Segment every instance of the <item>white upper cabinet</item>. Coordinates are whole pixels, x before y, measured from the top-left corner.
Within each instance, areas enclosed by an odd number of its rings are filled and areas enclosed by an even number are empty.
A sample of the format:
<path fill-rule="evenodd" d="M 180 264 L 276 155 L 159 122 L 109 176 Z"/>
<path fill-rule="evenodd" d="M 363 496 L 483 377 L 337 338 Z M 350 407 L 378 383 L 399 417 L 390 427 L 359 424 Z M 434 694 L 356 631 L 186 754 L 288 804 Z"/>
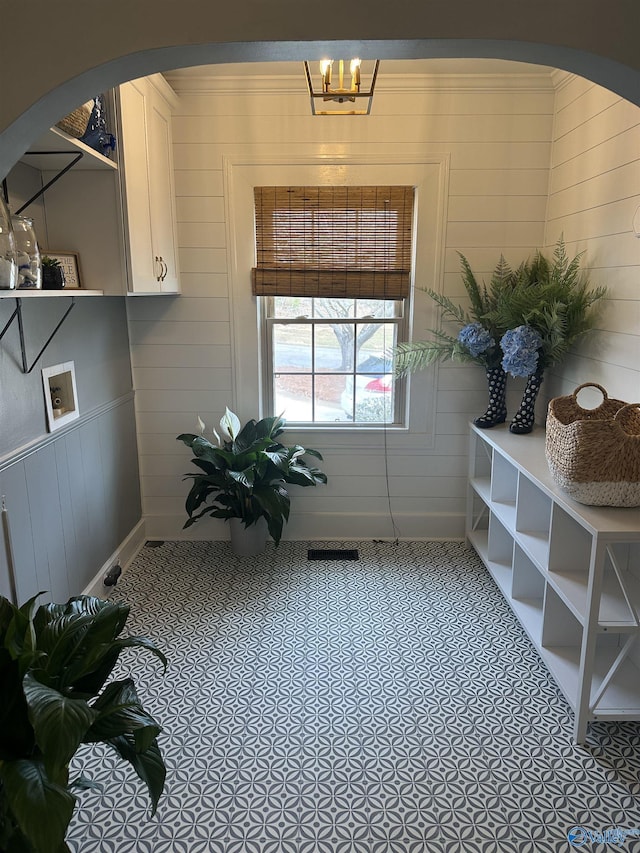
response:
<path fill-rule="evenodd" d="M 171 112 L 175 94 L 159 74 L 122 84 L 119 91 L 121 173 L 125 224 L 125 240 L 127 244 L 129 265 L 129 292 L 133 294 L 175 294 L 180 292 L 177 259 L 176 223 L 171 130 Z"/>

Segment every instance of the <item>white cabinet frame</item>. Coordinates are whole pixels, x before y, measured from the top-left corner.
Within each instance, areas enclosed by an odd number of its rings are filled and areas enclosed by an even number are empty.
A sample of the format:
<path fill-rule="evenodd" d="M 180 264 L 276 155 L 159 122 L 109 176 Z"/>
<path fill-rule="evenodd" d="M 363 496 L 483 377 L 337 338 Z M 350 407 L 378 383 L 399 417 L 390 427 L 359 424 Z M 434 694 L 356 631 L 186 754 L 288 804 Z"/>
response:
<path fill-rule="evenodd" d="M 512 435 L 505 425 L 486 431 L 471 426 L 466 535 L 493 578 L 574 711 L 574 738 L 579 744 L 585 741 L 588 723 L 595 720 L 640 720 L 640 511 L 636 508 L 587 507 L 572 500 L 555 485 L 548 468 L 544 450 L 544 433 L 541 429 L 528 436 Z"/>

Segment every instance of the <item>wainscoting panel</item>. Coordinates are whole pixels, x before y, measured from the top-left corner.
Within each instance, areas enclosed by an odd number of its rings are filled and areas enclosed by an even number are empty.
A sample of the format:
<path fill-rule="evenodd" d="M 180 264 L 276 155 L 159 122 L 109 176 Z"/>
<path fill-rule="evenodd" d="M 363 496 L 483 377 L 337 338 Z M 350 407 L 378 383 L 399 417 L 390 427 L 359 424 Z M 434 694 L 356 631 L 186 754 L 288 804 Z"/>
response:
<path fill-rule="evenodd" d="M 43 600 L 66 601 L 70 596 L 80 594 L 107 559 L 117 551 L 141 517 L 133 395 L 126 395 L 82 419 L 59 435 L 47 437 L 13 458 L 5 459 L 0 472 L 0 493 L 5 495 L 19 604 L 41 591 Z M 0 594 L 10 596 L 10 585 L 5 542 L 0 550 Z"/>

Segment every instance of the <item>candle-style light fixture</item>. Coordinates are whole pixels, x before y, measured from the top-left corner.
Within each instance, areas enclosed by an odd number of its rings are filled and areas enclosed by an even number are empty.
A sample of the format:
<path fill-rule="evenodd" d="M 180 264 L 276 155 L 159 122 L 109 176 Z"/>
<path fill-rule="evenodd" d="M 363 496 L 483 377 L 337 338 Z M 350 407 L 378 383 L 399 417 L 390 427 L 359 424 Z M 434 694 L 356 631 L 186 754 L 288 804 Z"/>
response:
<path fill-rule="evenodd" d="M 370 114 L 376 80 L 380 61 L 375 59 L 369 90 L 362 90 L 362 61 L 358 58 L 353 58 L 349 64 L 350 83 L 348 87 L 345 86 L 345 62 L 341 59 L 336 63 L 331 59 L 323 59 L 320 63 L 320 75 L 321 91 L 315 91 L 309 62 L 305 60 L 304 65 L 311 105 L 313 115 L 366 115 Z M 362 108 L 328 109 L 318 109 L 316 105 L 317 101 L 345 104 L 354 104 L 366 98 L 366 103 Z M 334 64 L 337 64 L 337 86 L 334 88 Z"/>

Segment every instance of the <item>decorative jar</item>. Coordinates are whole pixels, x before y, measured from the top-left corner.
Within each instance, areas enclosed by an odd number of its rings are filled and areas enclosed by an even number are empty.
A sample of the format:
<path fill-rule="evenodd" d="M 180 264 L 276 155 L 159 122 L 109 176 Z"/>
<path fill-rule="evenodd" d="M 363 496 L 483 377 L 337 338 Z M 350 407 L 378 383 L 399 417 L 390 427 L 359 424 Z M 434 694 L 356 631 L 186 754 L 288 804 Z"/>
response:
<path fill-rule="evenodd" d="M 18 275 L 15 240 L 11 220 L 8 209 L 3 199 L 0 197 L 0 290 L 8 290 L 16 288 Z"/>
<path fill-rule="evenodd" d="M 42 285 L 41 259 L 32 219 L 14 215 L 12 220 L 18 264 L 18 288 L 27 289 L 40 289 Z"/>

